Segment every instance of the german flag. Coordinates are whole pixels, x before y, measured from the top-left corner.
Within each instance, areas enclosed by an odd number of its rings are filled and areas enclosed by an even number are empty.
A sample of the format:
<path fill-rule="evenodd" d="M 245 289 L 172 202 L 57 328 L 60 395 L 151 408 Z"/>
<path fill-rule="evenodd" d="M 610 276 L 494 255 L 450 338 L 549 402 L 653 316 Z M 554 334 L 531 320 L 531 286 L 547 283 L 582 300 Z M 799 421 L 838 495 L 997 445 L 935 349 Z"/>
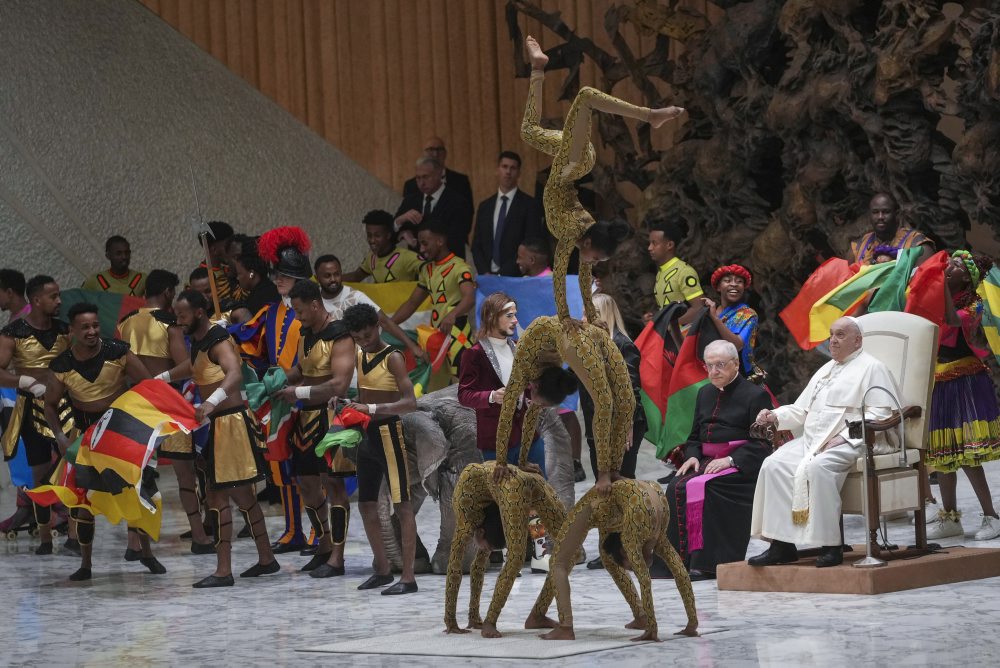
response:
<path fill-rule="evenodd" d="M 153 477 L 155 448 L 168 436 L 178 431 L 190 432 L 199 426 L 194 418 L 194 408 L 168 384 L 159 380 L 145 380 L 117 398 L 101 418 L 84 432 L 80 447 L 70 471 L 75 477 L 75 486 L 67 476 L 62 479 L 63 486 L 86 490 L 86 504 L 92 513 L 105 515 L 113 525 L 124 520 L 131 526 L 143 530 L 157 541 L 162 517 L 160 497 Z M 50 485 L 31 492 L 51 492 L 65 502 L 69 494 L 56 491 Z"/>

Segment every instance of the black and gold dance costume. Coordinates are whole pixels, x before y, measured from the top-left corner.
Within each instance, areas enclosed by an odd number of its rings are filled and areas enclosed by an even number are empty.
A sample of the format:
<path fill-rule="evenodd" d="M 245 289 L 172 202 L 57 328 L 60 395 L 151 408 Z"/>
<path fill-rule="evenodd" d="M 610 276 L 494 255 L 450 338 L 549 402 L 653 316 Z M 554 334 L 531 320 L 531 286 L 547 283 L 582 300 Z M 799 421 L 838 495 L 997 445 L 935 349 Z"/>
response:
<path fill-rule="evenodd" d="M 504 396 L 496 438 L 496 461 L 506 461 L 511 425 L 518 400 L 530 381 L 536 380 L 545 368 L 567 362 L 593 398 L 595 409 L 593 428 L 599 470 L 603 472 L 619 471 L 631 432 L 635 401 L 629 374 L 620 350 L 614 344 L 606 330 L 591 324 L 578 323 L 576 327 L 565 327 L 556 316 L 544 316 L 535 319 L 522 336 L 515 351 L 513 366 Z M 526 413 L 522 428 L 522 443 L 531 443 L 541 409 L 533 403 Z M 521 447 L 519 466 L 525 466 L 528 448 Z"/>
<path fill-rule="evenodd" d="M 383 476 L 387 477 L 392 504 L 410 501 L 407 452 L 403 436 L 402 423 L 398 415 L 384 417 L 372 416 L 366 431 L 366 437 L 359 446 L 357 469 L 359 502 L 377 502 Z M 368 390 L 400 392 L 395 378 L 388 365 L 389 356 L 399 351 L 388 345 L 372 355 L 367 353 L 359 347 L 357 351 L 357 384 L 359 390 Z"/>
<path fill-rule="evenodd" d="M 51 362 L 50 369 L 54 377 L 63 384 L 73 404 L 96 402 L 116 397 L 124 392 L 127 386 L 126 369 L 126 362 L 129 345 L 123 341 L 102 337 L 99 350 L 94 356 L 84 360 L 80 360 L 74 356 L 71 348 L 64 351 Z M 80 416 L 75 426 L 79 430 L 84 430 L 95 421 L 74 406 L 74 417 Z M 102 412 L 95 415 L 99 419 Z"/>
<path fill-rule="evenodd" d="M 130 346 L 121 340 L 102 338 L 100 349 L 96 355 L 82 361 L 75 357 L 71 348 L 64 351 L 49 365 L 54 377 L 62 383 L 73 405 L 72 411 L 76 430 L 81 433 L 100 420 L 106 411 L 87 412 L 77 407 L 77 403 L 89 403 L 115 399 L 127 389 L 127 356 Z M 78 523 L 78 538 L 81 545 L 90 545 L 94 537 L 94 520 L 92 515 L 77 508 L 72 508 L 70 514 Z M 156 495 L 156 477 L 153 467 L 146 466 L 142 472 L 142 486 L 146 494 Z M 128 532 L 138 532 L 135 528 L 128 526 Z M 78 480 L 83 487 L 85 481 Z"/>
<path fill-rule="evenodd" d="M 591 87 L 584 87 L 580 89 L 569 110 L 562 131 L 540 127 L 540 109 L 544 71 L 533 70 L 531 74 L 525 111 L 521 127 L 521 136 L 526 143 L 554 158 L 544 192 L 543 203 L 547 227 L 557 241 L 553 267 L 553 284 L 558 318 L 566 319 L 570 318 L 566 293 L 566 278 L 570 257 L 576 244 L 595 221 L 589 212 L 579 203 L 575 182 L 590 172 L 595 163 L 596 152 L 590 140 L 591 112 L 596 110 L 649 121 L 650 109 L 630 104 Z M 590 264 L 581 261 L 579 269 L 579 283 L 584 305 L 584 312 L 589 322 L 599 322 L 591 297 L 592 270 Z"/>
<path fill-rule="evenodd" d="M 131 351 L 136 355 L 162 359 L 172 360 L 169 345 L 169 327 L 177 327 L 174 315 L 164 309 L 144 307 L 125 315 L 119 322 L 118 327 L 119 338 L 129 344 Z M 172 459 L 181 459 L 190 460 L 195 458 L 191 434 L 178 431 L 166 438 L 158 448 L 158 453 Z M 174 388 L 180 390 L 179 385 L 171 383 Z"/>
<path fill-rule="evenodd" d="M 128 343 L 133 353 L 137 355 L 167 359 L 171 359 L 168 330 L 172 326 L 176 326 L 175 316 L 164 309 L 144 307 L 129 313 L 122 317 L 118 324 L 118 334 L 120 339 Z"/>
<path fill-rule="evenodd" d="M 214 412 L 209 416 L 210 424 L 208 438 L 203 451 L 209 483 L 212 489 L 222 489 L 251 484 L 264 479 L 266 470 L 263 462 L 264 439 L 254 414 L 245 405 Z M 224 369 L 210 358 L 210 351 L 217 345 L 235 345 L 228 332 L 220 326 L 214 324 L 202 340 L 191 339 L 192 378 L 199 387 L 221 383 L 226 375 Z"/>
<path fill-rule="evenodd" d="M 316 456 L 315 447 L 323 439 L 330 427 L 332 409 L 324 402 L 310 406 L 304 406 L 299 409 L 292 437 L 292 459 L 296 475 L 315 475 L 326 473 L 339 477 L 346 477 L 355 474 L 355 466 L 338 448 L 332 467 L 328 467 L 324 458 Z M 303 377 L 328 379 L 332 376 L 331 355 L 334 345 L 349 334 L 341 321 L 331 321 L 320 333 L 314 333 L 308 328 L 302 328 L 298 346 L 298 367 Z"/>
<path fill-rule="evenodd" d="M 507 545 L 512 551 L 499 573 L 485 621 L 495 625 L 522 565 L 518 548 L 526 543 L 529 520 L 535 511 L 550 532 L 558 532 L 565 518 L 565 510 L 552 488 L 541 476 L 512 468 L 513 474 L 496 483 L 493 477 L 495 462 L 467 465 L 459 477 L 453 495 L 453 506 L 457 525 L 452 541 L 447 573 L 445 611 L 445 623 L 447 627 L 457 626 L 456 613 L 457 602 L 462 576 L 462 562 L 466 546 L 474 531 L 483 524 L 485 508 L 494 502 L 499 508 Z M 479 551 L 471 567 L 469 621 L 471 625 L 481 624 L 480 601 L 485 572 L 489 559 L 489 552 Z"/>
<path fill-rule="evenodd" d="M 45 419 L 43 398 L 36 398 L 26 390 L 18 389 L 16 402 L 7 429 L 3 432 L 2 443 L 5 460 L 9 460 L 15 456 L 19 437 L 24 445 L 28 464 L 33 467 L 50 463 L 56 448 L 55 438 Z M 0 329 L 0 335 L 14 340 L 12 364 L 18 372 L 30 374 L 33 369 L 41 370 L 48 369 L 51 362 L 69 347 L 68 324 L 59 320 L 53 320 L 49 330 L 38 330 L 22 318 Z M 71 408 L 68 401 L 61 401 L 58 409 L 61 425 L 65 433 L 71 431 L 73 427 Z"/>
<path fill-rule="evenodd" d="M 679 556 L 667 539 L 666 530 L 669 523 L 669 507 L 665 494 L 655 482 L 624 479 L 613 482 L 609 496 L 602 496 L 596 488 L 587 492 L 571 510 L 558 533 L 548 575 L 532 611 L 532 615 L 545 616 L 554 595 L 557 600 L 560 626 L 569 627 L 573 625 L 569 578 L 577 552 L 591 528 L 598 528 L 602 562 L 622 593 L 636 620 L 646 619 L 646 630 L 655 634 L 658 630 L 653 602 L 648 568 L 643 551 L 644 543 L 653 542 L 653 552 L 668 564 L 684 604 L 688 623 L 685 631 L 693 634 L 697 627 L 697 616 L 690 578 Z M 639 581 L 641 598 L 626 570 L 603 550 L 604 539 L 611 533 L 621 534 L 622 549 Z"/>

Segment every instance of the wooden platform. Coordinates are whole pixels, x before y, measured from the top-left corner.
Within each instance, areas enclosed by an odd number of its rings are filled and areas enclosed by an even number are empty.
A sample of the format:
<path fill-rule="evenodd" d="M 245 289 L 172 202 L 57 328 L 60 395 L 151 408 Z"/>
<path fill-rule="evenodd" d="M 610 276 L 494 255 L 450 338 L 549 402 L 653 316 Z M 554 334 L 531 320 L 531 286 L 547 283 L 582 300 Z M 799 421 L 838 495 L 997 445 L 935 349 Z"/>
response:
<path fill-rule="evenodd" d="M 945 548 L 940 552 L 911 559 L 890 560 L 886 566 L 875 568 L 855 568 L 850 565 L 865 557 L 864 546 L 855 546 L 853 551 L 845 553 L 844 563 L 836 568 L 815 568 L 815 557 L 806 558 L 792 564 L 764 567 L 752 567 L 743 562 L 724 564 L 717 567 L 718 590 L 850 594 L 879 594 L 1000 576 L 1000 549 L 955 547 Z"/>

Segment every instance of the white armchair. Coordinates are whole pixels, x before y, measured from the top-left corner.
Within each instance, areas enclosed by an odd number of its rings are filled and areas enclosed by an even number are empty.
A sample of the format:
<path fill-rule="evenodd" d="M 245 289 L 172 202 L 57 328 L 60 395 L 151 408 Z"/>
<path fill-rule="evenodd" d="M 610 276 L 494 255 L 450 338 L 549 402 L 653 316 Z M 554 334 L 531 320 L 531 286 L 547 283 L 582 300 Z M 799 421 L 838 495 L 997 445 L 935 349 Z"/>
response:
<path fill-rule="evenodd" d="M 843 514 L 865 514 L 865 502 L 867 498 L 866 524 L 872 556 L 885 558 L 889 556 L 880 547 L 877 540 L 880 517 L 902 511 L 914 511 L 917 515 L 915 523 L 915 552 L 926 551 L 926 528 L 924 520 L 923 480 L 926 475 L 923 452 L 928 439 L 928 416 L 933 385 L 939 327 L 923 317 L 901 312 L 878 312 L 859 317 L 864 333 L 864 350 L 884 363 L 892 373 L 902 396 L 898 398 L 903 410 L 883 421 L 867 421 L 865 425 L 866 440 L 865 453 L 847 478 L 841 492 Z M 878 434 L 886 434 L 889 446 L 874 447 L 875 440 Z M 903 442 L 899 443 L 898 435 L 900 420 L 903 424 Z M 868 485 L 866 490 L 864 470 L 869 465 Z M 905 551 L 906 556 L 913 556 L 914 551 Z M 898 550 L 890 556 L 901 556 Z"/>

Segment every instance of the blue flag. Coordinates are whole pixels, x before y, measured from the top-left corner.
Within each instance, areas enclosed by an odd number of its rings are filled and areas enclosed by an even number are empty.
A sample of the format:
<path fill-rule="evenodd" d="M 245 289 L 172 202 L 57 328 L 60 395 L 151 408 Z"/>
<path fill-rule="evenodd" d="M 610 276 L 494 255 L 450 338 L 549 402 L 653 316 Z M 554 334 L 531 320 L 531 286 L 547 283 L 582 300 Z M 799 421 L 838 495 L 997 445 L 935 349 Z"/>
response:
<path fill-rule="evenodd" d="M 477 330 L 479 326 L 478 315 L 483 300 L 489 295 L 496 292 L 502 292 L 510 296 L 517 304 L 518 334 L 522 333 L 538 316 L 556 316 L 556 310 L 552 278 L 551 275 L 534 277 L 510 277 L 495 275 L 477 276 L 477 286 L 475 316 Z M 570 274 L 567 278 L 568 304 L 572 318 L 581 318 L 583 314 L 583 300 L 578 288 L 578 277 Z M 561 406 L 565 409 L 575 411 L 578 404 L 578 392 L 568 396 Z"/>
<path fill-rule="evenodd" d="M 534 277 L 510 277 L 494 275 L 477 276 L 476 306 L 474 315 L 478 329 L 478 312 L 485 297 L 495 292 L 503 292 L 511 296 L 517 304 L 518 329 L 519 333 L 529 326 L 534 319 L 540 316 L 555 316 L 556 312 L 552 279 L 551 275 Z M 567 280 L 568 304 L 572 318 L 581 318 L 583 314 L 583 301 L 578 289 L 578 279 L 576 275 L 568 275 Z"/>

